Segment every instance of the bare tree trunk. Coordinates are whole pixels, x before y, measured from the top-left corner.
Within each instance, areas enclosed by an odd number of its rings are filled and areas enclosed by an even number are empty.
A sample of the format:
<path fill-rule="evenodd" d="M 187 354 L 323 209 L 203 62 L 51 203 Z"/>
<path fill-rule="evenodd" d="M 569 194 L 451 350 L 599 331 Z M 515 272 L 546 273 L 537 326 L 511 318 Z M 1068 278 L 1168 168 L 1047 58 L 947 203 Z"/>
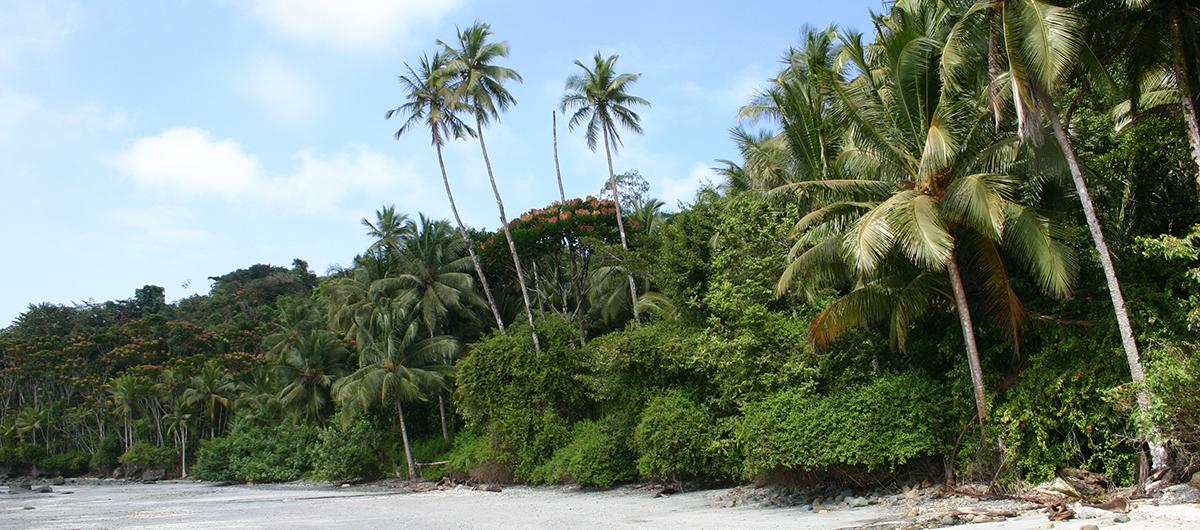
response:
<path fill-rule="evenodd" d="M 1172 0 L 1168 0 L 1166 4 L 1173 38 L 1178 49 L 1174 54 L 1173 69 L 1180 96 L 1180 101 L 1192 151 L 1193 160 L 1197 167 L 1197 183 L 1200 184 L 1200 120 L 1198 116 L 1195 99 L 1196 95 L 1186 58 L 1186 45 L 1183 38 L 1182 19 L 1178 3 Z"/>
<path fill-rule="evenodd" d="M 601 136 L 603 137 L 609 175 L 610 175 L 610 185 L 616 207 L 616 215 L 622 247 L 624 250 L 628 250 L 627 238 L 623 222 L 622 210 L 619 191 L 613 168 L 612 158 L 608 136 L 608 132 L 611 125 L 605 120 L 603 120 Z M 640 317 L 637 305 L 638 295 L 635 281 L 631 273 L 627 275 L 629 289 L 631 296 L 631 306 L 635 323 L 640 321 Z"/>
<path fill-rule="evenodd" d="M 582 310 L 584 302 L 581 283 L 578 279 L 579 275 L 578 252 L 576 248 L 570 247 L 571 281 L 575 290 L 576 302 L 575 316 L 581 347 L 586 345 L 586 338 L 584 322 L 584 315 Z M 553 150 L 557 182 L 560 193 L 560 202 L 565 206 L 566 202 L 565 191 L 562 180 L 557 143 L 557 111 L 552 111 L 552 128 Z M 564 291 L 564 306 L 566 301 Z"/>
<path fill-rule="evenodd" d="M 452 212 L 463 240 L 470 256 L 482 289 L 497 325 L 502 334 L 506 333 L 505 326 L 494 299 L 486 277 L 483 271 L 480 260 L 475 251 L 475 244 L 470 238 L 460 216 L 450 187 L 443 157 L 441 145 L 435 141 L 437 155 L 446 194 L 450 204 Z"/>
<path fill-rule="evenodd" d="M 440 391 L 438 397 L 439 414 L 442 434 L 444 441 L 449 442 L 450 439 L 443 396 Z"/>
<path fill-rule="evenodd" d="M 947 263 L 947 271 L 950 278 L 953 294 L 965 345 L 967 350 L 969 368 L 979 420 L 981 424 L 987 421 L 986 398 L 981 363 L 966 295 L 957 263 L 955 254 L 952 254 Z"/>
<path fill-rule="evenodd" d="M 497 204 L 500 216 L 501 228 L 504 233 L 513 262 L 518 281 L 520 286 L 531 335 L 536 353 L 540 353 L 540 341 L 537 333 L 529 296 L 521 263 L 508 224 L 508 220 L 502 200 L 497 186 L 484 139 L 482 115 L 476 112 L 477 126 L 477 134 L 489 179 Z"/>
<path fill-rule="evenodd" d="M 406 463 L 408 471 L 408 479 L 412 480 L 416 479 L 416 463 L 411 449 L 409 437 L 403 412 L 402 405 L 398 399 L 396 405 L 396 410 L 401 430 L 403 447 L 405 452 Z"/>
<path fill-rule="evenodd" d="M 1106 241 L 1093 205 L 1077 156 L 1070 138 L 1063 126 L 1050 98 L 1044 93 L 1039 93 L 1041 103 L 1049 119 L 1060 147 L 1068 163 L 1076 191 L 1104 273 L 1117 322 L 1119 334 L 1133 381 L 1138 387 L 1136 396 L 1140 411 L 1144 414 L 1149 413 L 1150 397 L 1143 385 L 1145 377 L 1137 344 L 1132 329 L 1125 302 Z M 1153 432 L 1149 441 L 1153 469 L 1159 469 L 1168 465 L 1168 458 L 1165 445 L 1152 439 L 1158 434 Z"/>

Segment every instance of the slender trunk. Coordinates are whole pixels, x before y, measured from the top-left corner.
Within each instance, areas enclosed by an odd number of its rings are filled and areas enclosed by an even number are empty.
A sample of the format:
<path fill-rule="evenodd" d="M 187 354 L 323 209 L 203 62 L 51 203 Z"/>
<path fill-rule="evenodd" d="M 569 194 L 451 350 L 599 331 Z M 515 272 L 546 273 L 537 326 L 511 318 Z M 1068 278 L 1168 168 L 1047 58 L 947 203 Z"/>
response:
<path fill-rule="evenodd" d="M 443 396 L 441 392 L 439 392 L 438 398 L 438 402 L 441 430 L 444 441 L 449 442 L 450 439 Z"/>
<path fill-rule="evenodd" d="M 1072 177 L 1104 274 L 1117 321 L 1120 338 L 1127 360 L 1133 382 L 1138 386 L 1136 397 L 1140 411 L 1145 415 L 1150 411 L 1150 397 L 1143 385 L 1145 378 L 1138 348 L 1127 311 L 1126 303 L 1122 293 L 1109 250 L 1094 208 L 1077 156 L 1070 138 L 1063 126 L 1049 97 L 1041 93 L 1041 103 L 1049 119 L 1060 147 L 1067 161 Z M 1153 469 L 1159 469 L 1168 465 L 1166 450 L 1164 444 L 1154 441 L 1156 433 L 1151 433 L 1150 447 Z"/>
<path fill-rule="evenodd" d="M 412 480 L 416 479 L 416 465 L 411 448 L 403 411 L 401 402 L 397 401 L 396 408 L 398 418 L 401 430 L 403 447 L 405 452 L 406 463 L 408 471 L 408 479 Z"/>
<path fill-rule="evenodd" d="M 1166 3 L 1173 38 L 1178 49 L 1174 54 L 1173 68 L 1180 96 L 1180 101 L 1192 151 L 1193 160 L 1197 167 L 1196 183 L 1200 184 L 1200 120 L 1198 116 L 1195 99 L 1196 95 L 1192 82 L 1191 72 L 1185 54 L 1186 45 L 1183 37 L 1182 20 L 1178 3 L 1172 0 Z"/>
<path fill-rule="evenodd" d="M 531 261 L 534 285 L 534 289 L 537 296 L 539 311 L 539 315 L 545 315 L 545 301 L 546 297 L 542 287 L 543 284 L 540 278 L 536 261 Z"/>
<path fill-rule="evenodd" d="M 627 238 L 623 223 L 622 210 L 619 191 L 613 168 L 612 157 L 609 143 L 608 134 L 611 124 L 606 120 L 602 120 L 602 133 L 607 162 L 608 171 L 610 176 L 610 186 L 616 208 L 617 223 L 619 231 L 622 247 L 624 250 L 628 250 Z M 628 274 L 628 284 L 631 296 L 631 306 L 635 323 L 640 321 L 639 311 L 636 304 L 638 297 L 636 285 L 632 274 Z"/>
<path fill-rule="evenodd" d="M 576 305 L 575 315 L 581 347 L 586 344 L 583 315 L 583 299 L 581 283 L 578 279 L 579 275 L 578 266 L 578 250 L 571 245 L 569 239 L 567 243 L 569 248 L 571 264 L 571 280 L 575 291 Z M 557 143 L 557 111 L 552 111 L 552 129 L 553 151 L 557 182 L 560 193 L 560 202 L 565 206 L 566 202 L 565 191 L 562 180 Z M 564 306 L 567 300 L 564 291 Z"/>
<path fill-rule="evenodd" d="M 947 271 L 950 279 L 958 315 L 967 352 L 969 368 L 975 398 L 978 417 L 981 424 L 987 420 L 985 391 L 981 363 L 974 332 L 973 325 L 960 272 L 956 262 L 956 256 L 952 253 L 947 265 Z"/>
<path fill-rule="evenodd" d="M 504 206 L 497 186 L 484 139 L 482 115 L 477 112 L 477 134 L 486 168 L 499 212 L 501 225 L 514 265 L 517 278 L 520 286 L 531 335 L 536 353 L 540 353 L 540 341 L 537 333 L 529 296 L 521 263 L 509 228 Z"/>
<path fill-rule="evenodd" d="M 470 256 L 482 289 L 497 325 L 503 335 L 507 332 L 486 277 L 483 271 L 480 260 L 475 251 L 475 244 L 470 238 L 459 214 L 451 189 L 446 170 L 440 143 L 435 142 L 436 151 L 446 194 L 455 220 L 462 238 Z"/>
<path fill-rule="evenodd" d="M 187 463 L 187 437 L 186 430 L 184 430 L 181 435 L 182 443 L 181 459 L 182 465 L 182 478 L 188 478 Z"/>

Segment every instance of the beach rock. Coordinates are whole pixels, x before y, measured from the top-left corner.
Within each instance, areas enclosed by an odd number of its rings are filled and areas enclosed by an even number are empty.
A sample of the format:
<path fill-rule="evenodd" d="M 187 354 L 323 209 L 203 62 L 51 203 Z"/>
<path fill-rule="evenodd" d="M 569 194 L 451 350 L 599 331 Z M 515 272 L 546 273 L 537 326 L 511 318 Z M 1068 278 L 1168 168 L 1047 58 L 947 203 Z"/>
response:
<path fill-rule="evenodd" d="M 861 497 L 850 497 L 846 499 L 846 501 L 849 507 L 854 508 L 865 507 L 869 505 L 869 501 L 865 498 Z"/>
<path fill-rule="evenodd" d="M 50 485 L 41 485 L 36 488 L 32 489 L 33 492 L 38 493 L 50 493 L 53 491 Z"/>
<path fill-rule="evenodd" d="M 946 515 L 941 518 L 940 522 L 942 526 L 953 526 L 957 524 L 957 518 L 952 515 Z"/>
<path fill-rule="evenodd" d="M 1099 530 L 1099 526 L 1094 524 L 1086 524 L 1088 525 L 1083 525 L 1079 527 L 1079 530 Z"/>
<path fill-rule="evenodd" d="M 1191 504 L 1200 502 L 1200 489 L 1191 486 L 1186 484 L 1179 484 L 1181 485 L 1172 486 L 1164 489 L 1162 496 L 1159 501 L 1159 505 L 1168 505 Z"/>
<path fill-rule="evenodd" d="M 1113 522 L 1117 524 L 1130 522 L 1130 517 L 1125 514 L 1120 514 L 1113 518 Z"/>
<path fill-rule="evenodd" d="M 52 479 L 51 478 L 50 484 L 55 485 L 64 485 L 66 482 L 65 478 L 61 476 L 59 476 Z"/>
<path fill-rule="evenodd" d="M 1056 477 L 1053 481 L 1048 482 L 1038 485 L 1034 491 L 1070 496 L 1068 497 L 1080 498 L 1081 494 L 1075 487 L 1065 480 L 1060 477 Z"/>
<path fill-rule="evenodd" d="M 165 478 L 166 473 L 164 469 L 158 468 L 160 469 L 147 469 L 142 473 L 141 478 L 144 481 L 156 481 L 161 480 Z"/>
<path fill-rule="evenodd" d="M 1196 471 L 1198 472 L 1193 473 L 1189 482 L 1189 485 L 1194 488 L 1200 489 L 1200 471 Z"/>
<path fill-rule="evenodd" d="M 1094 519 L 1103 518 L 1112 514 L 1101 509 L 1088 506 L 1076 505 L 1072 505 L 1071 509 L 1075 512 L 1075 516 L 1080 519 Z"/>

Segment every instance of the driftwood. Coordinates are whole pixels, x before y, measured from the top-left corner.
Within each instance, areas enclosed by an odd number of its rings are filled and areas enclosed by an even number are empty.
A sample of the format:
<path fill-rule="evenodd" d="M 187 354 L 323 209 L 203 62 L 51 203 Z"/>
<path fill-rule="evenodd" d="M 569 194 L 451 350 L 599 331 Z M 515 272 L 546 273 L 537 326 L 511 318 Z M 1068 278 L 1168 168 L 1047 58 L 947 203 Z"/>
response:
<path fill-rule="evenodd" d="M 414 464 L 418 468 L 430 467 L 438 465 L 443 465 L 448 464 L 448 460 L 439 461 L 426 463 L 420 463 L 418 462 Z"/>
<path fill-rule="evenodd" d="M 1020 512 L 1013 510 L 991 509 L 964 507 L 949 512 L 948 515 L 954 516 L 967 515 L 982 515 L 990 517 L 1010 518 L 1019 516 Z"/>

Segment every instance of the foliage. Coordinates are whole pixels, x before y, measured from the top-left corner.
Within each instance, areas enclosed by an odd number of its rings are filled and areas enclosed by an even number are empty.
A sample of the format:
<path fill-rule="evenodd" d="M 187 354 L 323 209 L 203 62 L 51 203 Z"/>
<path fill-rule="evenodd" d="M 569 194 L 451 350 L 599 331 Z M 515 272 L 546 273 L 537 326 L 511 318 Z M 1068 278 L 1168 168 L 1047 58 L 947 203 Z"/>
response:
<path fill-rule="evenodd" d="M 79 451 L 71 451 L 67 452 L 54 454 L 42 458 L 39 464 L 42 468 L 67 476 L 80 475 L 87 472 L 91 455 L 85 452 Z"/>
<path fill-rule="evenodd" d="M 549 464 L 554 480 L 568 480 L 578 484 L 600 488 L 608 488 L 618 483 L 634 479 L 636 475 L 632 452 L 627 445 L 628 434 L 627 429 L 622 429 L 621 422 L 608 418 L 597 421 L 585 420 L 576 423 L 572 428 L 570 441 L 556 451 Z"/>
<path fill-rule="evenodd" d="M 704 477 L 716 475 L 720 469 L 716 461 L 717 435 L 712 414 L 682 391 L 674 390 L 650 400 L 641 415 L 632 437 L 632 444 L 637 454 L 636 468 L 641 477 L 659 480 L 678 480 L 691 477 Z"/>
<path fill-rule="evenodd" d="M 1163 432 L 1170 442 L 1175 458 L 1174 466 L 1180 477 L 1188 476 L 1200 468 L 1200 393 L 1195 390 L 1200 387 L 1200 357 L 1194 344 L 1183 344 L 1176 347 L 1169 347 L 1157 352 L 1148 366 L 1147 388 L 1155 398 L 1155 405 L 1152 409 L 1153 421 L 1163 427 Z"/>
<path fill-rule="evenodd" d="M 146 443 L 136 443 L 117 460 L 121 463 L 128 466 L 149 467 L 171 467 L 177 453 L 169 447 L 160 447 Z"/>
<path fill-rule="evenodd" d="M 326 428 L 319 433 L 317 446 L 313 460 L 313 477 L 322 480 L 339 481 L 353 478 L 366 479 L 378 478 L 395 465 L 394 459 L 389 454 L 385 438 L 396 433 L 378 427 L 369 417 L 357 416 L 349 425 Z"/>
<path fill-rule="evenodd" d="M 249 482 L 275 482 L 297 480 L 312 471 L 314 459 L 314 454 L 319 442 L 319 432 L 316 428 L 303 425 L 268 428 L 238 424 L 228 436 L 206 440 L 200 447 L 192 473 L 199 478 L 206 480 L 233 480 Z"/>
<path fill-rule="evenodd" d="M 871 469 L 882 467 L 891 468 L 917 458 L 942 454 L 947 420 L 944 416 L 946 398 L 941 384 L 922 375 L 906 373 L 883 376 L 869 383 L 843 389 L 824 396 L 802 391 L 785 390 L 748 405 L 737 437 L 745 453 L 744 475 L 753 477 L 779 470 L 818 470 L 834 466 L 861 466 Z"/>

